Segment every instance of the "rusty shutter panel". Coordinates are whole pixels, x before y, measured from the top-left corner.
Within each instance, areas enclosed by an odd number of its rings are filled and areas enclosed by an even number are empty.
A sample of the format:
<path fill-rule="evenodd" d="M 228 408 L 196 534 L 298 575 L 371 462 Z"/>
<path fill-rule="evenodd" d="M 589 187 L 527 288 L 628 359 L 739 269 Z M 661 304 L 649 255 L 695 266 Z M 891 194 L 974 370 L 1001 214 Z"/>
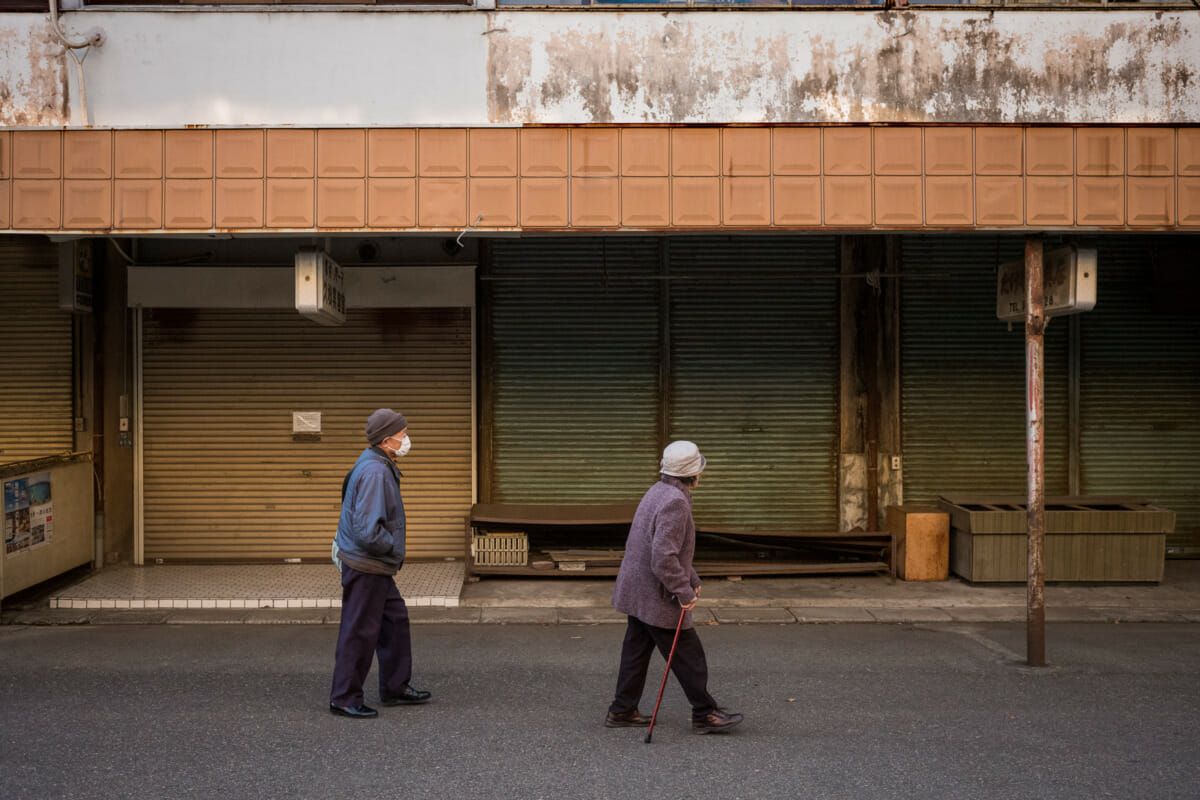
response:
<path fill-rule="evenodd" d="M 651 239 L 548 239 L 496 240 L 482 276 L 485 307 L 483 327 L 491 356 L 483 368 L 484 435 L 490 455 L 484 497 L 489 503 L 594 504 L 636 502 L 655 479 L 658 462 L 659 292 L 657 243 Z"/>
<path fill-rule="evenodd" d="M 903 279 L 901 287 L 901 383 L 904 502 L 931 503 L 940 495 L 1025 494 L 1027 470 L 1025 428 L 1025 350 L 1023 325 L 1014 323 L 1012 331 L 995 317 L 997 263 L 1023 258 L 1023 236 L 968 235 L 904 236 L 903 241 Z M 1047 328 L 1045 339 L 1045 484 L 1048 495 L 1068 493 L 1068 322 L 1057 318 Z"/>
<path fill-rule="evenodd" d="M 71 313 L 58 309 L 57 248 L 42 237 L 7 237 L 0 240 L 0 369 L 4 373 L 0 385 L 0 463 L 11 463 L 71 451 L 74 445 L 73 420 L 73 342 Z"/>
<path fill-rule="evenodd" d="M 1139 496 L 1176 513 L 1175 533 L 1167 537 L 1168 552 L 1183 555 L 1200 554 L 1200 414 L 1200 315 L 1158 307 L 1157 292 L 1172 290 L 1156 286 L 1156 260 L 1162 244 L 1173 240 L 1146 236 L 1117 236 L 1099 238 L 1097 306 L 1081 317 L 1081 487 L 1088 494 Z"/>
<path fill-rule="evenodd" d="M 835 236 L 745 237 L 676 237 L 669 240 L 670 344 L 671 351 L 670 438 L 694 439 L 710 462 L 695 500 L 695 516 L 701 525 L 763 531 L 837 530 L 838 346 L 838 268 Z"/>
<path fill-rule="evenodd" d="M 338 520 L 342 480 L 365 446 L 365 417 L 377 407 L 393 407 L 407 415 L 414 450 L 401 462 L 410 558 L 464 555 L 464 521 L 471 503 L 471 310 L 457 309 L 351 310 L 345 326 L 323 328 L 290 311 L 146 310 L 143 325 L 144 554 L 146 559 L 224 559 L 327 558 Z M 318 441 L 292 436 L 292 411 L 321 411 L 323 431 Z"/>

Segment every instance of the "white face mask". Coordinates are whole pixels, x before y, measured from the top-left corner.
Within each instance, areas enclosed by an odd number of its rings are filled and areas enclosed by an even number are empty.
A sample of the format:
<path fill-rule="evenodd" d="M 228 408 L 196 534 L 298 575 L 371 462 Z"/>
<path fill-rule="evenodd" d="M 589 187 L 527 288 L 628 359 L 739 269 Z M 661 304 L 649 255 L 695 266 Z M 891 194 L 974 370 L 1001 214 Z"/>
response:
<path fill-rule="evenodd" d="M 394 457 L 398 458 L 407 455 L 411 448 L 411 442 L 409 437 L 406 435 L 402 438 L 400 446 L 397 450 L 389 447 L 385 449 L 392 453 Z"/>

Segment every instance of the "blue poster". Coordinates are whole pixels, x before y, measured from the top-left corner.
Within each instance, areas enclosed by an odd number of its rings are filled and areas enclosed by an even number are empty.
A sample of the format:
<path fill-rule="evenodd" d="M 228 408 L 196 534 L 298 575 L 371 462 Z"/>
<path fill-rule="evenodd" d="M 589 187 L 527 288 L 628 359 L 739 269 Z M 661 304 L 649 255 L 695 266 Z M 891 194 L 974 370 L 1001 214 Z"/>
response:
<path fill-rule="evenodd" d="M 52 539 L 53 527 L 50 473 L 43 473 L 4 482 L 4 551 L 7 558 L 27 550 L 44 545 Z"/>

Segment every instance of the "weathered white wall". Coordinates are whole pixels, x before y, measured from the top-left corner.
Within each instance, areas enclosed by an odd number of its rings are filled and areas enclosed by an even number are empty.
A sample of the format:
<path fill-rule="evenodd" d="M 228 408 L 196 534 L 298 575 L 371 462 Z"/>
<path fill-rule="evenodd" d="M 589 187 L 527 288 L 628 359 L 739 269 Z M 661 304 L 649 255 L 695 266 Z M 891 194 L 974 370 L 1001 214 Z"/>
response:
<path fill-rule="evenodd" d="M 18 14 L 0 14 L 0 125 L 44 126 L 64 124 L 68 121 L 66 71 L 67 58 L 53 35 L 48 15 Z"/>
<path fill-rule="evenodd" d="M 971 122 L 1200 123 L 1200 15 L 1193 11 L 748 11 L 744 12 L 474 11 L 458 12 L 352 11 L 201 12 L 85 12 L 63 15 L 69 33 L 100 26 L 109 40 L 85 61 L 91 122 L 99 126 L 266 125 L 460 125 L 558 123 L 866 122 L 871 121 Z M 45 15 L 0 13 L 0 123 L 7 125 L 81 124 L 73 67 L 53 39 Z"/>
<path fill-rule="evenodd" d="M 494 24 L 505 29 L 489 36 L 489 117 L 496 121 L 735 122 L 858 122 L 881 121 L 966 122 L 1179 122 L 1200 120 L 1200 16 L 1193 11 L 1176 13 L 1061 11 L 1032 12 L 890 11 L 686 14 L 511 14 Z"/>
<path fill-rule="evenodd" d="M 88 55 L 84 67 L 91 123 L 98 126 L 285 125 L 485 124 L 486 120 L 486 43 L 480 35 L 488 23 L 484 14 L 339 12 L 226 13 L 205 10 L 181 12 L 86 12 L 61 15 L 69 36 L 99 26 L 108 40 Z M 10 86 L 43 86 L 55 79 L 61 94 L 64 81 L 70 80 L 70 120 L 65 115 L 33 117 L 26 106 L 40 103 L 48 89 L 3 101 L 0 124 L 82 125 L 73 64 L 57 45 L 43 46 L 50 24 L 29 24 L 45 15 L 0 14 L 0 77 Z M 44 58 L 45 50 L 58 51 L 58 58 Z M 37 44 L 39 59 L 26 57 Z"/>

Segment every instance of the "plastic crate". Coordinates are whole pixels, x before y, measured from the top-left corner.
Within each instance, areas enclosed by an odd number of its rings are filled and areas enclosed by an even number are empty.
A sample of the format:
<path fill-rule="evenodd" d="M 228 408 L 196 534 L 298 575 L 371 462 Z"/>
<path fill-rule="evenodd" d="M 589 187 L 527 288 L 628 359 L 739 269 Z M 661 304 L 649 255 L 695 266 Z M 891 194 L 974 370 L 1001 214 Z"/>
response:
<path fill-rule="evenodd" d="M 472 545 L 472 555 L 476 566 L 526 566 L 528 562 L 529 547 L 526 534 L 519 532 L 508 532 L 496 533 L 487 532 L 473 534 Z"/>

